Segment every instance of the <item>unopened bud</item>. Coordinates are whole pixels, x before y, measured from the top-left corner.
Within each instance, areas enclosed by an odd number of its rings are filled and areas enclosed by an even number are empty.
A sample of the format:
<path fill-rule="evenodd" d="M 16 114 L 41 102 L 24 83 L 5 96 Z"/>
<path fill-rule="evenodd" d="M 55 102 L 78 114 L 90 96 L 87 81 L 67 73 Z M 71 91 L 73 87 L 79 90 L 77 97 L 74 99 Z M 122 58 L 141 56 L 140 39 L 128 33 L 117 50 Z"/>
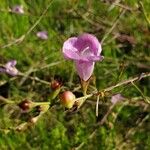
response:
<path fill-rule="evenodd" d="M 24 111 L 25 111 L 29 110 L 32 106 L 33 102 L 29 100 L 25 100 L 23 101 L 18 104 L 20 108 Z"/>
<path fill-rule="evenodd" d="M 51 83 L 51 88 L 52 90 L 56 90 L 60 88 L 62 84 L 57 80 L 53 80 Z"/>
<path fill-rule="evenodd" d="M 29 122 L 33 124 L 34 124 L 38 121 L 39 117 L 39 116 L 31 118 L 30 118 Z"/>
<path fill-rule="evenodd" d="M 52 91 L 49 97 L 50 99 L 50 100 L 54 100 L 57 96 L 59 93 L 61 89 L 62 83 L 57 80 L 53 80 L 51 83 L 51 87 Z M 51 102 L 52 102 L 53 101 L 51 101 Z"/>
<path fill-rule="evenodd" d="M 60 96 L 60 101 L 62 104 L 64 106 L 69 109 L 72 108 L 75 102 L 75 95 L 70 91 L 67 91 L 63 92 Z"/>

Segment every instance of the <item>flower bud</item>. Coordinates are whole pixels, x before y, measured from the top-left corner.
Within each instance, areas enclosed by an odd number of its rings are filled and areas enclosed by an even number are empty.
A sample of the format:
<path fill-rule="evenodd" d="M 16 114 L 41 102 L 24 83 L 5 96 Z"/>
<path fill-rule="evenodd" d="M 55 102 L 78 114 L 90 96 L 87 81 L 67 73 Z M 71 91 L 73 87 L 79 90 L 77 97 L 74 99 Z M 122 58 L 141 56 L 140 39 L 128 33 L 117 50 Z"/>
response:
<path fill-rule="evenodd" d="M 51 88 L 52 90 L 56 90 L 60 88 L 62 84 L 57 80 L 53 80 L 51 83 Z"/>
<path fill-rule="evenodd" d="M 40 32 L 36 32 L 38 33 L 36 34 L 38 38 L 42 39 L 43 40 L 47 40 L 48 39 L 48 35 L 47 31 L 38 31 Z"/>
<path fill-rule="evenodd" d="M 33 124 L 34 124 L 38 121 L 39 117 L 39 116 L 31 118 L 30 118 L 29 122 Z"/>
<path fill-rule="evenodd" d="M 60 92 L 62 84 L 59 80 L 53 80 L 51 83 L 51 87 L 52 91 L 49 97 L 49 98 L 52 103 L 55 101 L 52 102 L 52 100 L 53 100 L 57 97 Z"/>
<path fill-rule="evenodd" d="M 67 91 L 63 92 L 60 96 L 60 101 L 62 104 L 64 106 L 69 109 L 72 108 L 75 102 L 75 95 L 70 91 Z"/>
<path fill-rule="evenodd" d="M 23 101 L 18 104 L 20 108 L 24 111 L 25 111 L 29 110 L 32 106 L 33 102 L 29 100 L 25 100 Z"/>
<path fill-rule="evenodd" d="M 20 14 L 24 14 L 24 9 L 22 5 L 16 5 L 12 7 L 11 10 L 12 13 Z"/>

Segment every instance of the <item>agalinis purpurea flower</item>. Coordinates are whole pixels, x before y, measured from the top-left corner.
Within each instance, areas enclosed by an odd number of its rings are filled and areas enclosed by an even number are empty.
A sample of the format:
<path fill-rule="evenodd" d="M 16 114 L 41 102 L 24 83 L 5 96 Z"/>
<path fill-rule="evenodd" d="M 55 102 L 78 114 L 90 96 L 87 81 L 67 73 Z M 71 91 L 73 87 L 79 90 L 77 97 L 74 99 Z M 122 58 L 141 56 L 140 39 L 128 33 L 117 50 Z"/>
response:
<path fill-rule="evenodd" d="M 11 8 L 11 12 L 19 14 L 24 14 L 24 10 L 22 5 L 16 5 Z"/>
<path fill-rule="evenodd" d="M 16 66 L 17 62 L 16 60 L 12 60 L 8 62 L 2 67 L 0 67 L 0 72 L 6 73 L 13 76 L 16 76 L 19 72 L 15 66 Z"/>
<path fill-rule="evenodd" d="M 77 37 L 72 37 L 68 39 L 68 40 L 64 42 L 63 49 L 63 54 L 65 59 L 73 60 L 75 62 L 76 68 L 78 74 L 82 80 L 87 81 L 91 76 L 93 72 L 95 63 L 96 61 L 100 61 L 104 58 L 100 54 L 102 50 L 101 45 L 97 38 L 93 35 L 91 34 L 85 33 Z"/>
<path fill-rule="evenodd" d="M 43 40 L 47 40 L 48 38 L 48 33 L 45 31 L 39 31 L 38 33 L 37 31 L 37 35 L 36 33 L 37 37 L 38 37 Z"/>

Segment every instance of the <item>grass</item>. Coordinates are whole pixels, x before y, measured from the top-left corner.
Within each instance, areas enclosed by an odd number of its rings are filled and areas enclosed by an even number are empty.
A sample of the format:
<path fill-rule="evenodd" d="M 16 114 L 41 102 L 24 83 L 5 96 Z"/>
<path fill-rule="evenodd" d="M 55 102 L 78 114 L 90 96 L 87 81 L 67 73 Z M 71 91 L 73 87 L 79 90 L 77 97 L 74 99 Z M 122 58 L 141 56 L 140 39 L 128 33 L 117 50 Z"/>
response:
<path fill-rule="evenodd" d="M 3 64 L 12 59 L 17 59 L 17 68 L 25 75 L 16 77 L 11 77 L 4 74 L 0 74 L 0 95 L 13 101 L 18 103 L 25 99 L 29 99 L 35 102 L 41 101 L 48 101 L 51 91 L 49 83 L 55 78 L 63 80 L 63 86 L 62 90 L 72 90 L 78 97 L 82 96 L 79 80 L 75 70 L 73 62 L 64 60 L 61 51 L 63 43 L 66 39 L 72 36 L 77 36 L 85 32 L 94 34 L 102 43 L 103 53 L 105 59 L 101 62 L 96 63 L 93 78 L 88 93 L 89 94 L 96 90 L 102 90 L 118 83 L 146 72 L 150 72 L 150 49 L 149 45 L 150 37 L 149 23 L 150 17 L 148 13 L 150 8 L 150 4 L 149 0 L 142 0 L 140 4 L 138 0 L 126 0 L 114 4 L 108 1 L 104 2 L 96 0 L 68 0 L 64 1 L 60 0 L 35 0 L 8 0 L 0 1 L 0 25 L 1 29 L 0 34 L 0 64 Z M 102 98 L 101 95 L 98 110 L 98 118 L 95 114 L 95 109 L 97 100 L 96 96 L 87 99 L 83 106 L 76 112 L 66 111 L 59 103 L 59 98 L 54 99 L 58 103 L 45 112 L 36 124 L 31 126 L 27 129 L 19 132 L 13 129 L 20 125 L 19 124 L 24 122 L 28 116 L 21 115 L 18 107 L 12 104 L 0 105 L 0 149 L 5 150 L 9 149 L 14 150 L 24 149 L 43 150 L 49 149 L 56 150 L 78 149 L 87 150 L 104 150 L 139 149 L 146 150 L 150 149 L 150 107 L 143 97 L 150 98 L 150 78 L 146 77 L 132 84 L 123 85 L 109 91 Z M 25 14 L 21 15 L 9 12 L 9 8 L 17 4 L 24 5 Z M 109 99 L 117 93 L 121 93 L 126 99 L 113 107 Z M 42 30 L 48 31 L 48 40 L 41 40 L 36 37 L 36 33 Z M 101 120 L 107 116 L 107 117 L 101 125 Z M 27 78 L 23 77 L 27 74 Z"/>

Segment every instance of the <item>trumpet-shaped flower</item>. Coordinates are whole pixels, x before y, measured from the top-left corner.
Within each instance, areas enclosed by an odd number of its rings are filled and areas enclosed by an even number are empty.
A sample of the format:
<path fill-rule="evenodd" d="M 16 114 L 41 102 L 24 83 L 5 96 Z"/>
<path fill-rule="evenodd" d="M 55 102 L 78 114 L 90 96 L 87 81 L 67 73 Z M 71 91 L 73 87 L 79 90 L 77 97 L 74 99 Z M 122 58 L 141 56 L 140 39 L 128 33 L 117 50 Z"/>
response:
<path fill-rule="evenodd" d="M 13 76 L 16 76 L 18 73 L 18 71 L 15 66 L 17 63 L 17 61 L 16 60 L 12 60 L 8 62 L 4 65 L 4 66 L 0 68 L 0 72 L 3 72 Z"/>
<path fill-rule="evenodd" d="M 65 59 L 73 60 L 75 63 L 76 69 L 78 74 L 82 80 L 86 81 L 90 78 L 92 74 L 94 69 L 94 65 L 96 61 L 99 61 L 103 59 L 103 55 L 102 57 L 100 54 L 102 50 L 101 45 L 97 38 L 93 35 L 86 33 L 76 37 L 72 37 L 68 39 L 68 40 L 64 42 L 63 49 L 63 54 Z"/>

